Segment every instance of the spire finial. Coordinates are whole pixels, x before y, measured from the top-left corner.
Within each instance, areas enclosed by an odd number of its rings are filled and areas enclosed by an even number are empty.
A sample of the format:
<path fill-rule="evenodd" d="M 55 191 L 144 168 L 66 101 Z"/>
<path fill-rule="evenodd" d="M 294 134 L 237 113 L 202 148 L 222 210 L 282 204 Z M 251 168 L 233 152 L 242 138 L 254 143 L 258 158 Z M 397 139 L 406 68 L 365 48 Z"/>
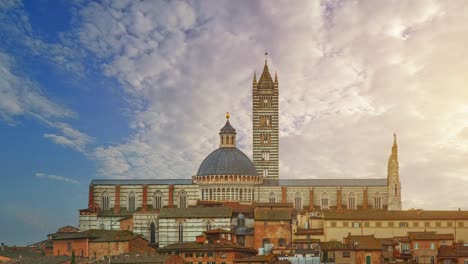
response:
<path fill-rule="evenodd" d="M 396 132 L 393 133 L 394 139 L 394 145 L 398 144 L 397 143 Z"/>
<path fill-rule="evenodd" d="M 266 50 L 264 54 L 265 54 L 265 67 L 267 64 L 267 59 L 268 53 Z"/>
<path fill-rule="evenodd" d="M 254 71 L 253 80 L 254 83 L 258 82 L 257 81 L 256 75 L 256 71 Z"/>
<path fill-rule="evenodd" d="M 228 112 L 226 112 L 226 118 L 228 121 L 230 117 L 230 113 Z"/>

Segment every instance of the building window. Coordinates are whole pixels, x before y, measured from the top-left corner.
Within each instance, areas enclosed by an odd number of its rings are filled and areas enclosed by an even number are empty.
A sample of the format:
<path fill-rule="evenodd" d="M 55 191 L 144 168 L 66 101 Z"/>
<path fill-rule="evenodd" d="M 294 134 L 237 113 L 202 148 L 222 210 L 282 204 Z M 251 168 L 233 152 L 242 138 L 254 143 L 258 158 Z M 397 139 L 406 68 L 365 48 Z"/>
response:
<path fill-rule="evenodd" d="M 261 100 L 261 107 L 270 107 L 271 105 L 271 97 L 265 96 L 263 96 Z"/>
<path fill-rule="evenodd" d="M 297 210 L 301 210 L 302 208 L 302 201 L 301 194 L 300 192 L 296 192 L 295 194 L 294 203 L 294 208 Z"/>
<path fill-rule="evenodd" d="M 263 151 L 262 154 L 262 159 L 265 161 L 269 161 L 269 151 Z"/>
<path fill-rule="evenodd" d="M 356 196 L 354 192 L 350 192 L 352 193 L 349 193 L 348 200 L 348 209 L 353 210 L 357 209 L 356 208 Z"/>
<path fill-rule="evenodd" d="M 394 227 L 394 222 L 388 222 L 388 227 Z"/>
<path fill-rule="evenodd" d="M 431 264 L 435 264 L 435 256 L 431 256 Z"/>
<path fill-rule="evenodd" d="M 179 208 L 187 208 L 187 193 L 183 190 L 179 192 Z"/>
<path fill-rule="evenodd" d="M 67 242 L 67 250 L 70 251 L 71 251 L 72 247 L 72 243 L 71 242 Z"/>
<path fill-rule="evenodd" d="M 370 227 L 370 222 L 366 221 L 365 223 L 364 221 L 364 227 Z"/>
<path fill-rule="evenodd" d="M 162 194 L 159 190 L 155 192 L 153 200 L 153 207 L 156 209 L 161 209 L 162 207 Z"/>
<path fill-rule="evenodd" d="M 408 222 L 399 222 L 399 227 L 408 227 Z"/>
<path fill-rule="evenodd" d="M 269 202 L 271 203 L 275 203 L 275 193 L 274 192 L 270 192 Z"/>
<path fill-rule="evenodd" d="M 374 208 L 377 209 L 382 209 L 382 199 L 379 193 L 378 192 L 374 198 Z"/>
<path fill-rule="evenodd" d="M 413 222 L 413 227 L 419 227 L 419 222 Z"/>
<path fill-rule="evenodd" d="M 348 227 L 349 226 L 349 222 L 343 222 L 342 225 L 343 223 L 343 227 Z"/>
<path fill-rule="evenodd" d="M 381 227 L 382 225 L 382 223 L 378 221 L 379 222 L 375 222 L 375 226 L 377 227 Z"/>
<path fill-rule="evenodd" d="M 436 222 L 436 227 L 441 227 L 441 222 Z"/>
<path fill-rule="evenodd" d="M 402 243 L 401 246 L 402 252 L 406 252 L 409 251 L 409 247 L 410 248 L 408 243 Z"/>
<path fill-rule="evenodd" d="M 150 242 L 151 244 L 155 244 L 158 241 L 157 236 L 158 233 L 156 229 L 156 224 L 153 222 L 151 222 L 150 227 Z"/>
<path fill-rule="evenodd" d="M 328 195 L 327 193 L 323 193 L 322 195 L 321 202 L 321 209 L 324 210 L 329 209 L 329 200 Z"/>
<path fill-rule="evenodd" d="M 183 242 L 183 225 L 181 224 L 179 224 L 178 229 L 179 235 L 178 233 L 179 243 L 181 243 Z"/>
<path fill-rule="evenodd" d="M 458 222 L 458 227 L 464 227 L 464 222 Z"/>
<path fill-rule="evenodd" d="M 352 225 L 353 228 L 359 228 L 360 226 L 360 222 L 353 222 Z"/>
<path fill-rule="evenodd" d="M 452 227 L 453 225 L 453 223 L 451 222 L 447 222 L 447 227 Z"/>
<path fill-rule="evenodd" d="M 419 243 L 417 242 L 414 243 L 414 248 L 417 249 L 419 249 Z"/>
<path fill-rule="evenodd" d="M 278 246 L 281 247 L 285 247 L 286 245 L 286 239 L 284 238 L 279 238 L 278 241 Z"/>
<path fill-rule="evenodd" d="M 134 192 L 130 192 L 129 196 L 128 197 L 128 210 L 131 211 L 135 211 L 136 206 L 135 202 L 136 204 L 135 198 L 135 194 Z"/>
<path fill-rule="evenodd" d="M 260 127 L 270 127 L 271 125 L 271 116 L 260 116 L 259 119 Z"/>
<path fill-rule="evenodd" d="M 426 227 L 430 227 L 430 222 L 425 222 L 424 225 Z"/>
<path fill-rule="evenodd" d="M 109 194 L 106 192 L 105 192 L 102 194 L 101 203 L 102 210 L 109 210 Z"/>
<path fill-rule="evenodd" d="M 260 140 L 262 145 L 266 145 L 270 144 L 271 136 L 270 134 L 261 134 L 260 136 Z"/>
<path fill-rule="evenodd" d="M 433 251 L 435 248 L 435 243 L 433 242 L 431 242 L 430 247 Z"/>
<path fill-rule="evenodd" d="M 106 228 L 105 229 L 105 224 L 103 223 L 101 223 L 99 227 L 100 230 L 105 230 Z"/>
<path fill-rule="evenodd" d="M 332 221 L 334 222 L 331 222 L 331 227 L 336 227 L 336 222 Z"/>
<path fill-rule="evenodd" d="M 350 252 L 348 251 L 343 251 L 343 255 L 342 253 L 343 258 L 349 258 L 350 256 Z"/>
<path fill-rule="evenodd" d="M 263 168 L 263 177 L 268 177 L 269 173 L 269 172 L 268 168 Z"/>

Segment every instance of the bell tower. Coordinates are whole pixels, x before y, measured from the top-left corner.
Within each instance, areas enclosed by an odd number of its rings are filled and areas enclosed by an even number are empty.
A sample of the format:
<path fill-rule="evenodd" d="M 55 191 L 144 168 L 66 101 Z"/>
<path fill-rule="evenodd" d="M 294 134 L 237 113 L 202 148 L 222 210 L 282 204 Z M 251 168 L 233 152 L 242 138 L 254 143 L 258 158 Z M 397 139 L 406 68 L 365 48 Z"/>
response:
<path fill-rule="evenodd" d="M 388 210 L 402 210 L 401 195 L 401 185 L 399 177 L 398 149 L 396 135 L 394 132 L 394 142 L 392 148 L 392 152 L 389 158 L 388 163 L 388 176 L 387 180 L 388 190 Z"/>
<path fill-rule="evenodd" d="M 265 64 L 262 73 L 257 83 L 256 73 L 254 71 L 253 82 L 253 143 L 253 162 L 257 170 L 257 174 L 263 176 L 264 179 L 279 179 L 279 107 L 278 78 L 276 72 L 274 81 L 269 72 L 267 61 L 267 53 L 265 53 Z"/>

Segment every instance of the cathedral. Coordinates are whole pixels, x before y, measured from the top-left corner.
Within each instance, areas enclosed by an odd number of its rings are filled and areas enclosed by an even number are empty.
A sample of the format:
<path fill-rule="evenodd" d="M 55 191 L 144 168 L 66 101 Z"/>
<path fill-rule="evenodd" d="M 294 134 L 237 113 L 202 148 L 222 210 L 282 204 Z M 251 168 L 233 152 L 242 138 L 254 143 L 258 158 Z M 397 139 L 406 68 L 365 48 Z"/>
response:
<path fill-rule="evenodd" d="M 277 73 L 272 79 L 266 59 L 265 64 L 259 80 L 254 72 L 252 87 L 253 161 L 244 153 L 236 147 L 236 134 L 235 123 L 231 124 L 229 112 L 227 113 L 225 123 L 219 132 L 219 148 L 213 151 L 203 160 L 194 176 L 183 179 L 160 179 L 156 177 L 152 179 L 97 179 L 90 182 L 88 208 L 80 210 L 79 219 L 80 230 L 99 229 L 115 230 L 130 229 L 154 243 L 162 239 L 161 234 L 155 236 L 162 224 L 168 222 L 172 216 L 181 225 L 184 213 L 213 215 L 213 219 L 223 214 L 221 221 L 210 220 L 198 221 L 200 225 L 206 225 L 216 228 L 229 228 L 229 214 L 232 212 L 201 209 L 196 213 L 197 208 L 204 204 L 228 203 L 254 207 L 261 204 L 289 204 L 296 213 L 311 211 L 381 210 L 401 210 L 401 189 L 399 174 L 397 143 L 395 134 L 392 149 L 388 162 L 388 176 L 376 179 L 281 179 L 279 167 L 279 86 Z M 192 227 L 198 223 L 195 218 Z M 190 218 L 189 214 L 184 219 Z"/>

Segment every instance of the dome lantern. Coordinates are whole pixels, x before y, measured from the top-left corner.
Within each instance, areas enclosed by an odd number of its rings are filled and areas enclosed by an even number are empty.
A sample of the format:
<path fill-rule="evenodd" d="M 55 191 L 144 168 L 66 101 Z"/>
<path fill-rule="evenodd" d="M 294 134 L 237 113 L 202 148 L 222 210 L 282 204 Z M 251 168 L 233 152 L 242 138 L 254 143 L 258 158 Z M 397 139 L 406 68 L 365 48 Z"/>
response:
<path fill-rule="evenodd" d="M 219 133 L 220 137 L 220 147 L 224 148 L 227 147 L 236 147 L 236 131 L 231 125 L 229 121 L 230 115 L 228 111 L 226 114 L 226 123 Z"/>

